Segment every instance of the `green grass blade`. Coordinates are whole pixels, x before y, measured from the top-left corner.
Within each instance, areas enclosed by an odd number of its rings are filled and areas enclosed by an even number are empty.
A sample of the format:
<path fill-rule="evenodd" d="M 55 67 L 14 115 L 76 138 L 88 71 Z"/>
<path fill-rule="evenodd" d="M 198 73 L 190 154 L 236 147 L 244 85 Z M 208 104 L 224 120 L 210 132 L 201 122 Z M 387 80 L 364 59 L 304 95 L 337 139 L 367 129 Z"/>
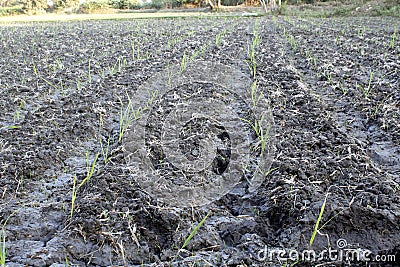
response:
<path fill-rule="evenodd" d="M 181 250 L 185 248 L 197 232 L 200 228 L 205 222 L 210 215 L 211 215 L 211 211 L 207 213 L 207 214 L 193 230 L 190 234 L 186 239 L 184 243 L 181 248 Z"/>
<path fill-rule="evenodd" d="M 2 224 L 1 228 L 0 229 L 0 267 L 5 267 L 6 259 L 6 255 L 7 251 L 6 246 L 6 231 L 5 229 L 8 222 L 10 218 L 16 214 L 24 205 L 23 205 L 18 209 L 13 211 L 6 219 Z"/>
<path fill-rule="evenodd" d="M 8 125 L 10 126 L 6 126 L 0 129 L 16 129 L 21 128 L 21 126 L 13 125 Z"/>
<path fill-rule="evenodd" d="M 322 204 L 320 212 L 315 225 L 312 235 L 310 240 L 309 245 L 311 247 L 313 243 L 317 233 L 319 229 L 319 225 L 321 220 L 323 216 L 324 211 L 326 204 L 329 193 L 327 193 L 324 200 L 323 204 Z"/>
<path fill-rule="evenodd" d="M 75 174 L 73 181 L 73 186 L 72 190 L 71 203 L 70 218 L 74 217 L 73 216 L 75 205 L 75 203 L 77 195 L 77 187 L 76 189 L 77 178 Z"/>
<path fill-rule="evenodd" d="M 99 158 L 100 153 L 97 153 L 91 165 L 88 165 L 87 173 L 86 177 L 82 180 L 78 187 L 78 188 L 82 187 L 85 183 L 89 181 L 93 175 L 95 171 L 96 166 L 98 158 Z"/>
<path fill-rule="evenodd" d="M 3 227 L 0 231 L 0 266 L 3 267 L 5 266 L 6 258 L 6 244 L 5 242 L 6 238 L 6 234 L 4 229 Z"/>

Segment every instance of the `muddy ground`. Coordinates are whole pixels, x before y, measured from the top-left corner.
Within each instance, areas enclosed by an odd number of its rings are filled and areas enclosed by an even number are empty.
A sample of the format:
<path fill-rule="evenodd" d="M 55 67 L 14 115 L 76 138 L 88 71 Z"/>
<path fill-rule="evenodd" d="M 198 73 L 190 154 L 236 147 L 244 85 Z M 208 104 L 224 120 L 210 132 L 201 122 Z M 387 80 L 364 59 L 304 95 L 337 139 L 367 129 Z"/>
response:
<path fill-rule="evenodd" d="M 276 249 L 284 250 L 283 258 L 288 258 L 290 250 L 303 251 L 311 248 L 318 253 L 328 249 L 371 251 L 369 266 L 400 266 L 400 59 L 399 20 L 392 18 L 362 18 L 312 19 L 263 17 L 259 18 L 209 18 L 102 21 L 53 22 L 0 25 L 0 209 L 0 221 L 5 242 L 0 241 L 0 248 L 6 247 L 6 266 L 291 266 L 317 266 L 367 266 L 363 259 L 353 261 L 325 256 L 313 262 L 305 260 L 297 262 L 295 257 L 278 261 L 276 255 L 270 259 L 263 253 Z M 267 178 L 253 193 L 243 189 L 241 184 L 219 199 L 201 207 L 181 208 L 168 205 L 142 190 L 134 173 L 129 170 L 125 157 L 125 143 L 119 139 L 121 106 L 125 106 L 141 85 L 170 66 L 182 64 L 183 58 L 196 60 L 223 64 L 238 70 L 253 81 L 254 77 L 248 65 L 249 59 L 248 48 L 256 34 L 262 39 L 255 50 L 256 78 L 260 89 L 269 103 L 274 122 L 273 141 Z M 185 248 L 179 251 L 194 228 L 211 211 L 210 215 Z M 320 213 L 322 215 L 315 238 L 310 248 L 310 240 Z M 76 196 L 71 216 L 74 185 Z M 389 256 L 380 262 L 376 255 Z"/>

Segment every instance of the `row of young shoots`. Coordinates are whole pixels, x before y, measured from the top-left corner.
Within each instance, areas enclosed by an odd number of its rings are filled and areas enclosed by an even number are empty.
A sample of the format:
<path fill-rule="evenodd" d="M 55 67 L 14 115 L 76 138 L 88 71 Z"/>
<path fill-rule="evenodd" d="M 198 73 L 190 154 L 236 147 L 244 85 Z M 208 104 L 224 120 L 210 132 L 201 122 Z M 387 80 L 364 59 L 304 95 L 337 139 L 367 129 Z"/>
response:
<path fill-rule="evenodd" d="M 193 62 L 204 55 L 208 49 L 214 45 L 218 47 L 222 44 L 223 38 L 233 30 L 235 25 L 231 25 L 220 32 L 216 34 L 214 40 L 207 42 L 204 44 L 196 48 L 190 55 L 185 51 L 184 51 L 180 64 L 180 71 L 182 74 L 185 70 L 188 64 Z M 168 84 L 169 85 L 170 84 L 170 80 L 169 79 Z M 169 67 L 168 65 L 167 70 Z"/>
<path fill-rule="evenodd" d="M 77 175 L 73 175 L 73 181 L 71 197 L 71 202 L 70 217 L 72 218 L 75 210 L 76 200 L 78 196 L 78 193 L 85 184 L 89 183 L 96 170 L 97 170 L 98 160 L 100 156 L 103 158 L 104 164 L 107 164 L 109 160 L 110 147 L 112 140 L 110 134 L 105 144 L 102 140 L 99 141 L 100 145 L 100 152 L 96 153 L 92 161 L 89 160 L 89 152 L 86 152 L 85 158 L 86 166 L 86 175 L 79 183 Z M 142 112 L 150 106 L 156 95 L 153 92 L 150 101 L 143 107 L 134 108 L 131 100 L 128 95 L 128 102 L 126 105 L 120 98 L 119 132 L 117 141 L 121 142 L 124 135 L 132 120 L 137 120 L 140 116 Z M 107 75 L 114 75 L 124 70 L 127 65 L 127 59 L 125 59 L 118 57 L 115 62 L 104 69 L 100 70 L 100 77 L 105 79 Z M 132 60 L 150 59 L 150 55 L 149 51 L 143 52 L 142 49 L 143 44 L 131 41 Z M 42 80 L 52 88 L 61 92 L 62 96 L 66 94 L 61 80 L 58 85 L 51 82 L 38 72 L 39 71 L 34 62 L 32 62 L 32 69 L 36 77 Z M 86 77 L 79 76 L 77 81 L 76 88 L 81 91 L 84 83 L 91 83 L 94 76 L 92 62 L 89 58 L 87 68 L 87 73 Z M 62 70 L 64 67 L 63 62 L 57 59 L 56 64 L 52 65 L 53 71 Z M 16 113 L 15 120 L 19 120 L 19 113 Z"/>
<path fill-rule="evenodd" d="M 260 45 L 261 41 L 261 37 L 259 36 L 258 29 L 258 20 L 255 20 L 253 30 L 253 37 L 251 41 L 247 43 L 247 54 L 248 58 L 246 62 L 252 74 L 254 80 L 256 80 L 257 67 L 256 52 L 256 48 Z"/>
<path fill-rule="evenodd" d="M 61 96 L 65 96 L 72 91 L 81 92 L 95 80 L 98 81 L 100 77 L 103 81 L 108 76 L 112 76 L 121 72 L 127 67 L 129 58 L 125 57 L 117 57 L 106 66 L 98 64 L 99 60 L 95 60 L 95 51 L 94 49 L 86 63 L 82 62 L 80 64 L 86 64 L 86 73 L 80 74 L 74 79 L 70 79 L 66 81 L 61 78 L 54 77 L 60 73 L 65 73 L 67 66 L 61 58 L 57 57 L 51 62 L 45 64 L 45 69 L 39 69 L 37 64 L 34 59 L 28 60 L 24 59 L 24 64 L 28 66 L 32 70 L 34 75 L 39 81 L 47 85 L 49 89 L 48 93 L 58 92 Z M 141 35 L 139 30 L 138 36 L 133 36 L 129 41 L 133 61 L 137 60 L 148 59 L 154 54 L 161 53 L 164 49 L 160 49 L 155 51 L 146 49 L 146 44 L 135 38 Z M 162 47 L 170 48 L 180 42 L 182 42 L 187 38 L 193 36 L 196 31 L 190 30 L 177 37 L 171 36 L 168 40 L 167 44 Z M 189 57 L 186 53 L 183 58 L 182 71 L 183 71 L 187 62 L 192 61 L 199 56 L 203 55 L 208 47 L 204 46 L 197 50 Z M 14 124 L 19 123 L 22 118 L 21 109 L 16 109 L 14 113 Z M 215 45 L 220 45 L 223 37 L 227 31 L 225 30 L 215 35 Z M 21 80 L 21 84 L 25 84 L 27 80 L 26 76 L 17 71 L 17 75 Z M 11 129 L 19 127 L 16 125 L 6 126 Z M 105 53 L 97 52 L 103 58 Z M 151 42 L 147 37 L 144 41 Z M 213 27 L 209 25 L 210 29 Z"/>
<path fill-rule="evenodd" d="M 128 94 L 126 104 L 120 97 L 119 101 L 120 105 L 118 135 L 116 141 L 121 142 L 132 122 L 139 119 L 143 113 L 150 108 L 157 96 L 157 91 L 152 92 L 148 92 L 149 98 L 147 102 L 143 106 L 135 107 L 132 100 Z M 93 160 L 89 163 L 89 154 L 86 152 L 86 160 L 87 170 L 85 178 L 79 183 L 76 175 L 73 176 L 73 180 L 71 202 L 70 217 L 72 217 L 74 213 L 76 201 L 80 189 L 91 180 L 97 168 L 98 160 L 101 155 L 105 165 L 109 161 L 110 145 L 113 140 L 110 135 L 105 143 L 100 139 L 100 151 L 96 153 Z M 180 66 L 180 72 L 184 71 L 188 63 L 194 61 L 198 56 L 202 56 L 209 47 L 211 43 L 207 43 L 196 50 L 189 56 L 185 53 L 183 55 Z M 141 43 L 131 42 L 132 59 L 138 60 L 143 59 L 149 59 L 150 53 L 142 51 L 142 47 Z M 115 64 L 108 69 L 108 73 L 114 74 L 123 70 L 126 66 L 126 59 L 123 60 L 118 58 Z M 224 31 L 215 36 L 215 44 L 219 45 L 223 37 L 228 31 Z M 89 59 L 88 72 L 88 79 L 90 79 L 92 74 Z M 192 36 L 190 34 L 185 34 L 184 37 Z M 175 45 L 168 42 L 167 46 Z M 178 41 L 181 41 L 185 38 L 179 38 Z"/>
<path fill-rule="evenodd" d="M 75 174 L 73 177 L 73 183 L 71 201 L 70 217 L 72 218 L 75 208 L 75 204 L 77 196 L 78 190 L 84 185 L 88 183 L 94 174 L 96 170 L 97 163 L 100 153 L 96 153 L 94 158 L 91 163 L 89 157 L 89 151 L 87 151 L 85 155 L 86 169 L 86 175 L 84 179 L 79 183 L 78 182 L 77 177 Z"/>
<path fill-rule="evenodd" d="M 311 67 L 318 71 L 317 74 L 318 77 L 323 77 L 331 85 L 340 89 L 343 95 L 346 95 L 348 91 L 343 82 L 339 81 L 334 81 L 334 77 L 332 71 L 332 64 L 317 64 L 324 60 L 318 60 L 316 56 L 311 53 L 309 49 L 305 48 L 299 48 L 299 42 L 297 41 L 292 33 L 287 32 L 286 27 L 275 24 L 277 26 L 283 28 L 283 34 L 293 50 L 298 51 L 305 56 Z M 355 88 L 362 93 L 365 99 L 369 99 L 373 88 L 374 71 L 370 71 L 368 81 L 361 83 L 356 82 Z M 393 36 L 391 43 L 395 42 L 396 31 Z M 358 29 L 360 34 L 365 31 L 365 28 Z M 339 45 L 338 41 L 334 42 Z M 338 37 L 335 38 L 338 40 Z"/>
<path fill-rule="evenodd" d="M 258 29 L 258 20 L 255 20 L 253 28 L 252 40 L 248 42 L 247 49 L 247 60 L 246 62 L 249 68 L 253 78 L 253 82 L 250 89 L 251 102 L 253 108 L 257 108 L 261 99 L 264 97 L 263 92 L 259 89 L 258 85 L 257 74 L 257 62 L 256 51 L 260 44 L 262 40 L 259 34 Z M 249 124 L 259 140 L 255 148 L 257 150 L 259 149 L 263 154 L 267 147 L 270 136 L 270 126 L 264 114 L 258 118 L 254 118 L 254 122 L 244 118 L 240 118 Z"/>

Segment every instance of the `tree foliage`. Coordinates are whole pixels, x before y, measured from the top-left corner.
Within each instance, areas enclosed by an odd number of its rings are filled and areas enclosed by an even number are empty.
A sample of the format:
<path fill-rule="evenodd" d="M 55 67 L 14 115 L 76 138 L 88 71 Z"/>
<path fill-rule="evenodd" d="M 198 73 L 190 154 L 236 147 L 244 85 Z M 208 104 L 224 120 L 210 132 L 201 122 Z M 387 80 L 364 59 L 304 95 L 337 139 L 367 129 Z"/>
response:
<path fill-rule="evenodd" d="M 78 11 L 81 13 L 95 13 L 100 12 L 104 10 L 106 10 L 110 8 L 109 2 L 106 0 L 89 0 L 80 5 L 80 6 Z"/>
<path fill-rule="evenodd" d="M 10 5 L 12 1 L 10 0 L 0 0 L 0 6 L 2 7 L 6 7 L 10 6 Z"/>
<path fill-rule="evenodd" d="M 47 1 L 48 0 L 21 0 L 21 2 L 23 5 L 23 9 L 25 13 L 30 14 L 36 14 L 45 13 L 45 10 L 49 7 Z"/>
<path fill-rule="evenodd" d="M 110 3 L 110 4 L 113 8 L 120 9 L 135 9 L 140 7 L 140 4 L 138 0 L 111 0 Z"/>
<path fill-rule="evenodd" d="M 78 7 L 80 3 L 79 0 L 53 0 L 54 5 L 52 6 L 56 9 L 60 9 L 72 7 Z"/>

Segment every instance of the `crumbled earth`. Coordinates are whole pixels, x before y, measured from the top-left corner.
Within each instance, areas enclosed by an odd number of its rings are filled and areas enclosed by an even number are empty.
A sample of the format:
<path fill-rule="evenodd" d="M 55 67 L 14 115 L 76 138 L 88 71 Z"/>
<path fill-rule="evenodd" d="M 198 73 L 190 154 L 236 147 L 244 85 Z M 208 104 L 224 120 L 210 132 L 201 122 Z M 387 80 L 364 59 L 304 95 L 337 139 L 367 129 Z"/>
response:
<path fill-rule="evenodd" d="M 206 18 L 52 22 L 0 25 L 0 86 L 0 221 L 6 240 L 0 246 L 6 247 L 6 266 L 280 266 L 296 262 L 289 259 L 282 262 L 264 257 L 265 248 L 304 251 L 310 248 L 318 252 L 331 248 L 338 248 L 339 240 L 347 242 L 346 248 L 358 248 L 371 251 L 373 255 L 396 255 L 396 261 L 372 262 L 370 266 L 400 266 L 400 90 L 400 40 L 398 36 L 400 21 L 394 18 L 359 18 L 317 19 L 265 17 L 261 18 Z M 169 207 L 142 190 L 127 167 L 124 157 L 124 145 L 120 137 L 120 119 L 121 109 L 138 87 L 154 75 L 182 62 L 183 58 L 221 63 L 239 69 L 253 79 L 248 52 L 256 35 L 262 38 L 255 50 L 257 84 L 269 101 L 274 121 L 274 152 L 265 182 L 254 192 L 241 190 L 240 185 L 222 198 L 203 207 L 183 208 Z M 317 262 L 299 261 L 296 266 L 366 266 L 364 261 L 333 261 L 325 257 Z M 181 248 L 195 227 L 210 212 L 209 216 L 186 246 Z M 319 225 L 314 240 L 312 236 L 317 221 Z"/>

